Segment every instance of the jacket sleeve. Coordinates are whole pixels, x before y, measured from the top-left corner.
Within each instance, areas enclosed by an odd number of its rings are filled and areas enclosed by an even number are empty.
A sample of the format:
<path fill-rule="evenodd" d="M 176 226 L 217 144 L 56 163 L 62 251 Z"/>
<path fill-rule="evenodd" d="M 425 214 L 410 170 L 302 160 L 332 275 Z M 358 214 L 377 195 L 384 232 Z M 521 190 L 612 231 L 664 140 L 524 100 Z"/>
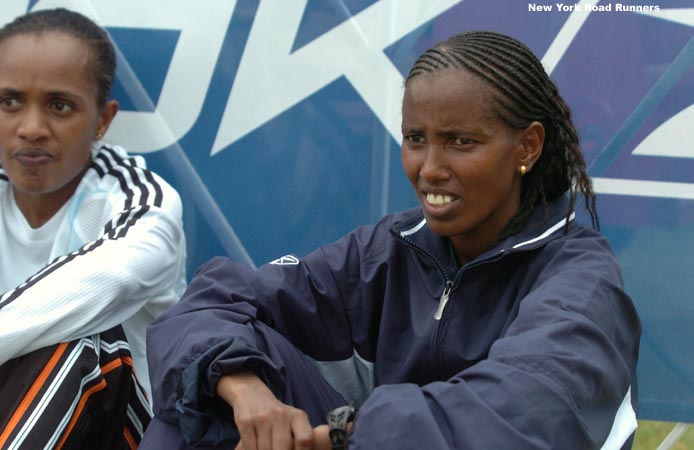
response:
<path fill-rule="evenodd" d="M 232 414 L 215 394 L 216 385 L 220 376 L 246 368 L 255 371 L 282 400 L 285 386 L 283 373 L 266 354 L 266 350 L 256 339 L 257 325 L 261 322 L 273 328 L 304 353 L 316 359 L 339 360 L 353 356 L 351 312 L 345 297 L 350 285 L 357 282 L 359 275 L 354 273 L 359 255 L 355 241 L 359 236 L 351 234 L 300 259 L 290 255 L 256 269 L 220 257 L 209 261 L 198 270 L 180 302 L 165 313 L 149 327 L 147 339 L 150 373 L 152 380 L 155 414 L 162 420 L 180 425 L 190 445 L 206 435 L 205 442 L 218 442 L 229 437 Z"/>
<path fill-rule="evenodd" d="M 634 378 L 641 325 L 632 303 L 623 291 L 617 266 L 606 270 L 598 265 L 581 269 L 549 260 L 545 269 L 529 289 L 523 286 L 517 314 L 501 337 L 494 342 L 486 358 L 446 380 L 421 386 L 410 384 L 383 385 L 377 388 L 358 412 L 350 441 L 349 449 L 414 449 L 419 448 L 464 449 L 612 449 L 629 448 L 628 441 L 636 427 Z M 581 252 L 575 252 L 577 258 L 584 258 Z"/>
<path fill-rule="evenodd" d="M 12 358 L 46 346 L 102 332 L 118 325 L 144 307 L 162 309 L 175 301 L 174 295 L 180 295 L 184 278 L 185 241 L 183 235 L 180 197 L 170 186 L 166 185 L 159 202 L 154 200 L 155 194 L 149 195 L 149 201 L 127 204 L 121 195 L 108 219 L 101 235 L 71 252 L 57 258 L 16 288 L 3 294 L 0 301 L 0 364 Z M 109 199 L 115 198 L 113 192 L 121 190 L 117 182 L 106 195 Z M 157 181 L 150 178 L 150 187 Z M 139 171 L 143 177 L 152 175 Z"/>

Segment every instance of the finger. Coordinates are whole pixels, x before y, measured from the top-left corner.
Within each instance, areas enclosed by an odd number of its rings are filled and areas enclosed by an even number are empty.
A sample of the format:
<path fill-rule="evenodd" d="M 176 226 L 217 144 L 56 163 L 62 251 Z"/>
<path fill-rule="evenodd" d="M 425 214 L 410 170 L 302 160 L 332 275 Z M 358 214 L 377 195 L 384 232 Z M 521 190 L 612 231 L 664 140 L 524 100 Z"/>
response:
<path fill-rule="evenodd" d="M 304 411 L 298 410 L 297 414 L 293 418 L 291 424 L 291 431 L 294 441 L 294 450 L 309 450 L 313 449 L 314 441 L 314 432 L 307 415 Z"/>
<path fill-rule="evenodd" d="M 326 425 L 320 425 L 313 429 L 312 428 L 313 440 L 313 450 L 332 450 L 332 444 L 330 440 L 329 431 L 329 427 Z"/>
<path fill-rule="evenodd" d="M 288 409 L 284 410 L 274 418 L 272 430 L 272 450 L 291 450 L 293 447 L 293 441 L 290 424 L 292 411 Z"/>
<path fill-rule="evenodd" d="M 258 423 L 258 427 L 256 431 L 257 445 L 257 450 L 273 450 L 273 421 L 269 421 L 266 417 Z"/>
<path fill-rule="evenodd" d="M 237 428 L 240 435 L 240 439 L 239 444 L 243 450 L 258 450 L 258 444 L 256 435 L 255 428 L 252 424 L 237 423 Z"/>
<path fill-rule="evenodd" d="M 245 447 L 244 447 L 242 442 L 240 441 L 235 448 L 235 450 L 245 450 Z"/>

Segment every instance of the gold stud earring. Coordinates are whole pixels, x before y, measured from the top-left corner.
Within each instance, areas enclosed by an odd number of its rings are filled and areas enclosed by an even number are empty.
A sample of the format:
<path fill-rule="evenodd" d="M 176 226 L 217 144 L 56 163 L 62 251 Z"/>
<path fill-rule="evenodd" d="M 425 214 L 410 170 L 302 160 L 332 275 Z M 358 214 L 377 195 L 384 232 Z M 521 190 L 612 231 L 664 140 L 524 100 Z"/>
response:
<path fill-rule="evenodd" d="M 527 172 L 527 167 L 525 165 L 521 165 L 520 168 L 520 172 L 521 176 L 524 176 Z"/>

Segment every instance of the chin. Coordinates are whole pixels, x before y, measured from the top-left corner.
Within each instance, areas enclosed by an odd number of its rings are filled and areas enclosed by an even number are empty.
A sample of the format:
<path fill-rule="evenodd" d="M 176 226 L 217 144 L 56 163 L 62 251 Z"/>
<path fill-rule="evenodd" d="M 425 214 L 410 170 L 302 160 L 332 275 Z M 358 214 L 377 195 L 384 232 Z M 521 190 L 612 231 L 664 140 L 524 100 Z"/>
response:
<path fill-rule="evenodd" d="M 454 230 L 450 223 L 435 219 L 433 219 L 425 214 L 425 217 L 428 227 L 435 233 L 442 236 L 447 237 L 453 236 L 461 232 Z"/>

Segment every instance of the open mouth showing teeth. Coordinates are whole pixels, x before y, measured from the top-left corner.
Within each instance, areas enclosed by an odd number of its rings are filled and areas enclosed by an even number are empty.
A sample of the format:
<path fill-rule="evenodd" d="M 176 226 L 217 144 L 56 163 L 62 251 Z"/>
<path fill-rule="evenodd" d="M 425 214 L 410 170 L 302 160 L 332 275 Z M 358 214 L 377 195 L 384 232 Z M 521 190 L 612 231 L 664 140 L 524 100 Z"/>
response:
<path fill-rule="evenodd" d="M 449 195 L 445 195 L 428 193 L 426 195 L 426 200 L 429 204 L 434 205 L 444 205 L 452 202 L 453 197 Z"/>

